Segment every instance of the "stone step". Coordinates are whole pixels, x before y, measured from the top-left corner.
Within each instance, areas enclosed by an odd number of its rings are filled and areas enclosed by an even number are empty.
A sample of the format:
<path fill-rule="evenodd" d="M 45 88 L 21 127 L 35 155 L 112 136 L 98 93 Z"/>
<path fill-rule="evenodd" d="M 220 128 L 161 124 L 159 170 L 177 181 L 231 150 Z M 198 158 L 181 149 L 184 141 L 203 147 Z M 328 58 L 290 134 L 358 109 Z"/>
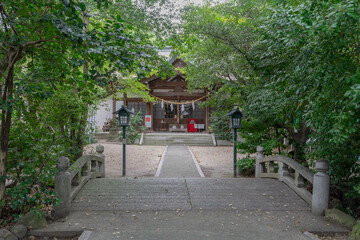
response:
<path fill-rule="evenodd" d="M 181 134 L 171 133 L 157 134 L 151 133 L 153 134 L 145 134 L 144 137 L 143 144 L 146 145 L 185 145 L 206 146 L 212 146 L 213 144 L 212 135 L 210 134 L 189 134 L 179 133 Z"/>

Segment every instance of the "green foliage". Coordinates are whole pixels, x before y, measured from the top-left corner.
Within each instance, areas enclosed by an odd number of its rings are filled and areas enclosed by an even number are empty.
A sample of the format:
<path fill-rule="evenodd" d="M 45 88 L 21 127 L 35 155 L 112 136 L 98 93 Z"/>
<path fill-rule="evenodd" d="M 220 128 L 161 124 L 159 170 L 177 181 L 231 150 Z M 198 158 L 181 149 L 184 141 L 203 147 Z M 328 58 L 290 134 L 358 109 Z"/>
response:
<path fill-rule="evenodd" d="M 359 211 L 353 204 L 359 202 L 358 186 L 360 171 L 357 160 L 360 155 L 360 109 L 359 105 L 360 93 L 359 89 L 360 79 L 359 69 L 360 9 L 359 1 L 352 0 L 332 1 L 259 1 L 235 0 L 222 4 L 191 7 L 183 14 L 184 28 L 182 39 L 186 42 L 177 48 L 188 64 L 186 72 L 190 87 L 207 87 L 211 95 L 210 106 L 229 110 L 235 105 L 239 106 L 245 115 L 240 133 L 246 142 L 237 144 L 242 153 L 254 153 L 258 144 L 264 146 L 266 154 L 271 154 L 275 150 L 282 155 L 282 142 L 285 137 L 295 146 L 294 158 L 305 165 L 312 164 L 316 159 L 324 158 L 330 161 L 330 172 L 332 184 L 332 194 L 345 203 L 359 215 Z"/>
<path fill-rule="evenodd" d="M 81 152 L 76 137 L 73 132 L 78 132 L 81 124 L 79 120 L 80 116 L 84 114 L 86 109 L 85 105 L 74 92 L 65 88 L 59 87 L 56 92 L 44 99 L 40 99 L 31 95 L 22 95 L 27 98 L 18 102 L 13 114 L 15 120 L 11 127 L 7 169 L 9 179 L 13 182 L 12 187 L 7 189 L 7 195 L 12 199 L 9 203 L 11 209 L 18 214 L 26 212 L 33 208 L 37 208 L 41 209 L 53 205 L 57 201 L 53 192 L 54 177 L 57 172 L 56 164 L 59 156 L 67 156 L 74 161 Z"/>
<path fill-rule="evenodd" d="M 3 1 L 0 5 L 0 11 L 2 16 L 0 39 L 1 43 L 0 56 L 0 82 L 3 101 L 0 106 L 2 121 L 8 124 L 2 124 L 1 145 L 2 156 L 7 156 L 6 164 L 1 158 L 0 173 L 1 186 L 0 193 L 0 215 L 3 214 L 1 206 L 10 206 L 11 214 L 22 214 L 33 208 L 44 208 L 55 203 L 56 199 L 52 191 L 54 175 L 56 174 L 56 161 L 59 156 L 67 156 L 74 162 L 83 152 L 85 132 L 90 106 L 95 104 L 102 98 L 110 94 L 130 93 L 149 98 L 146 94 L 147 87 L 138 80 L 160 66 L 164 68 L 168 68 L 164 60 L 157 56 L 154 45 L 149 22 L 131 21 L 135 16 L 147 16 L 146 6 L 155 5 L 157 1 L 146 1 L 145 6 L 140 6 L 128 1 L 114 4 L 108 1 L 32 1 L 26 0 L 21 2 Z M 6 197 L 2 193 L 5 178 L 12 181 L 12 186 L 6 189 Z M 122 4 L 127 8 L 118 8 L 117 4 Z"/>
<path fill-rule="evenodd" d="M 126 129 L 126 135 L 127 143 L 132 144 L 133 144 L 137 141 L 135 140 L 140 140 L 140 133 L 144 131 L 145 130 L 145 126 L 143 126 L 143 120 L 144 120 L 140 111 L 138 113 L 131 115 L 130 120 L 130 127 L 129 125 Z M 122 135 L 120 137 L 122 140 Z"/>
<path fill-rule="evenodd" d="M 209 127 L 210 131 L 214 133 L 216 137 L 216 139 L 223 140 L 231 140 L 233 135 L 232 133 L 232 129 L 230 127 L 229 121 L 229 117 L 224 117 L 225 113 L 222 111 L 216 111 L 218 112 L 213 112 L 210 119 L 210 125 Z"/>
<path fill-rule="evenodd" d="M 255 173 L 255 159 L 249 156 L 245 158 L 243 158 L 238 160 L 236 164 L 240 174 L 246 176 L 253 176 Z"/>
<path fill-rule="evenodd" d="M 330 171 L 333 194 L 350 206 L 359 200 L 359 195 L 355 195 L 354 186 L 359 184 L 360 169 L 356 162 L 360 154 L 359 135 L 359 110 L 354 103 L 357 98 L 356 84 L 360 81 L 358 70 L 358 54 L 355 50 L 359 39 L 360 23 L 358 22 L 360 14 L 358 1 L 336 1 L 321 2 L 305 3 L 295 7 L 286 6 L 277 8 L 276 13 L 267 18 L 267 23 L 262 24 L 263 33 L 262 46 L 257 51 L 267 50 L 264 58 L 260 62 L 261 66 L 259 73 L 265 80 L 263 90 L 272 93 L 273 102 L 285 102 L 285 106 L 278 104 L 270 105 L 269 111 L 283 118 L 286 112 L 289 116 L 286 124 L 294 122 L 292 127 L 301 130 L 294 120 L 298 118 L 310 129 L 309 134 L 304 140 L 312 139 L 305 145 L 303 140 L 301 148 L 311 148 L 307 157 L 313 160 L 324 158 L 330 161 Z M 277 94 L 282 91 L 283 95 Z"/>

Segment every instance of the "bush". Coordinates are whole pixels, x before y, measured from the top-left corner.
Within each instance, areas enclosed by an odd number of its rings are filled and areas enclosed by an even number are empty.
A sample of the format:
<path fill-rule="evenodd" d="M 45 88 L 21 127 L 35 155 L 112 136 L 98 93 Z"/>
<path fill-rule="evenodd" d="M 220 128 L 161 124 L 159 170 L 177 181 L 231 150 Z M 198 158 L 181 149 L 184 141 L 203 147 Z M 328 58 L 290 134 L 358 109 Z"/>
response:
<path fill-rule="evenodd" d="M 130 117 L 130 125 L 126 130 L 126 135 L 127 143 L 132 144 L 134 144 L 138 138 L 139 140 L 140 138 L 140 133 L 144 131 L 145 130 L 145 126 L 143 126 L 143 118 L 141 113 L 139 110 L 139 112 L 135 114 Z M 121 141 L 122 139 L 122 134 L 120 137 Z"/>
<path fill-rule="evenodd" d="M 214 133 L 216 137 L 216 139 L 223 140 L 231 140 L 233 135 L 231 130 L 229 121 L 229 117 L 226 117 L 222 116 L 226 113 L 220 112 L 214 112 L 212 116 L 210 118 L 210 125 L 209 127 L 210 131 Z"/>
<path fill-rule="evenodd" d="M 6 189 L 6 197 L 1 204 L 5 206 L 7 218 L 18 217 L 32 210 L 49 211 L 53 205 L 57 203 L 57 199 L 54 190 L 54 178 L 58 171 L 56 165 L 60 156 L 67 156 L 72 161 L 76 160 L 78 155 L 82 153 L 80 143 L 83 136 L 81 119 L 86 117 L 86 106 L 74 95 L 72 90 L 68 91 L 59 87 L 57 92 L 43 99 L 29 97 L 23 102 L 19 101 L 13 112 L 14 121 L 11 125 L 6 169 L 8 173 L 6 177 L 10 184 Z M 0 220 L 0 225 L 5 223 Z"/>
<path fill-rule="evenodd" d="M 246 176 L 253 176 L 255 173 L 255 164 L 256 160 L 253 158 L 249 156 L 245 158 L 243 158 L 238 160 L 236 164 L 240 174 Z"/>

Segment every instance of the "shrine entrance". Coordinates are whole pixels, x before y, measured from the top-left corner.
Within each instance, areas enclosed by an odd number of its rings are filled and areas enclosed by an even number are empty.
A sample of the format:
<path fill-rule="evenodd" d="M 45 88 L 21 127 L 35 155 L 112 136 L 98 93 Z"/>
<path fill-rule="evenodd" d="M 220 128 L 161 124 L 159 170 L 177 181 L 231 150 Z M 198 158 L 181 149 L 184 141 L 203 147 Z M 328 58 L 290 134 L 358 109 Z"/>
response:
<path fill-rule="evenodd" d="M 200 107 L 197 102 L 180 101 L 176 104 L 172 103 L 169 103 L 173 101 L 164 101 L 160 100 L 162 101 L 157 101 L 153 108 L 154 123 L 153 127 L 155 131 L 183 132 L 189 132 L 188 128 L 190 124 L 197 129 L 197 132 L 205 131 L 205 109 Z M 196 122 L 193 120 L 190 119 L 196 119 Z"/>
<path fill-rule="evenodd" d="M 142 80 L 142 83 L 146 84 L 150 89 L 149 94 L 157 101 L 149 103 L 144 103 L 140 98 L 126 98 L 125 103 L 130 110 L 134 109 L 136 113 L 139 110 L 145 118 L 151 121 L 146 125 L 148 131 L 177 132 L 207 132 L 209 125 L 209 107 L 204 106 L 200 103 L 206 101 L 208 97 L 206 89 L 195 89 L 190 92 L 187 88 L 187 83 L 183 74 L 177 70 L 176 75 L 163 79 L 155 75 L 151 77 Z M 176 69 L 184 67 L 184 63 L 182 60 L 175 57 L 169 61 L 174 67 Z"/>

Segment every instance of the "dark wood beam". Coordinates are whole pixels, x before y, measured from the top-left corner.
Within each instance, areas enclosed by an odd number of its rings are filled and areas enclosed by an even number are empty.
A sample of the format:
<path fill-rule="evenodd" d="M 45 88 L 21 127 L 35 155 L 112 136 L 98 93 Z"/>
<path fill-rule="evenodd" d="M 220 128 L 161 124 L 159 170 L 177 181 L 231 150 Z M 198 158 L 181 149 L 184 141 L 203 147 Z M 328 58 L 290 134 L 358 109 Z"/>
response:
<path fill-rule="evenodd" d="M 186 86 L 167 86 L 163 85 L 165 86 L 158 86 L 155 88 L 151 88 L 151 90 L 158 89 L 167 89 L 172 90 L 176 88 L 187 89 Z"/>
<path fill-rule="evenodd" d="M 176 96 L 192 97 L 194 99 L 200 98 L 200 97 L 204 96 L 204 93 L 193 93 L 191 94 L 187 92 L 168 92 L 162 93 L 156 92 L 151 94 L 158 97 L 178 97 Z"/>
<path fill-rule="evenodd" d="M 150 88 L 154 88 L 162 86 L 172 87 L 175 86 L 187 86 L 187 82 L 173 82 L 159 81 L 155 81 L 157 82 L 153 82 L 149 83 Z"/>

